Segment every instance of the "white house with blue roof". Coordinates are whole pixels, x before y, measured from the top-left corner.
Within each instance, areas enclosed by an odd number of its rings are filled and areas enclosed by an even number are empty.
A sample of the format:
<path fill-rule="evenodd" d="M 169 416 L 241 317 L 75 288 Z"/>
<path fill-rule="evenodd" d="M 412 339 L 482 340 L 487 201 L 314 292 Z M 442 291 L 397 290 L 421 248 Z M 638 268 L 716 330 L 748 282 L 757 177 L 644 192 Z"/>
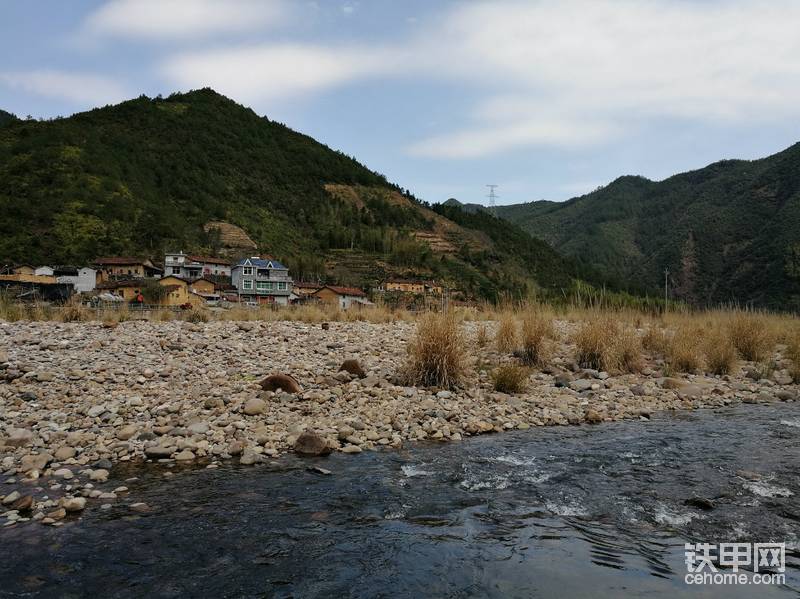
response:
<path fill-rule="evenodd" d="M 272 303 L 280 305 L 287 305 L 292 291 L 293 282 L 288 273 L 288 268 L 276 260 L 269 258 L 262 258 L 257 256 L 243 259 L 234 265 L 231 270 L 232 283 L 236 288 L 241 301 L 261 303 Z"/>

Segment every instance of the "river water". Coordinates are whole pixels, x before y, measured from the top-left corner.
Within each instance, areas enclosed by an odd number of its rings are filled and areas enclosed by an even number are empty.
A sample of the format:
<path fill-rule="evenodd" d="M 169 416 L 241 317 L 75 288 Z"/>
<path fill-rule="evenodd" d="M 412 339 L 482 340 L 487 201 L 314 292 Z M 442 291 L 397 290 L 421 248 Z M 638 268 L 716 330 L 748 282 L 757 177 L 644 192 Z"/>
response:
<path fill-rule="evenodd" d="M 416 444 L 398 452 L 381 452 L 313 459 L 286 457 L 261 466 L 224 465 L 217 469 L 142 466 L 113 471 L 110 485 L 127 484 L 131 493 L 110 510 L 89 509 L 80 520 L 55 528 L 33 525 L 0 530 L 0 596 L 127 597 L 653 597 L 788 597 L 800 595 L 800 403 L 769 406 L 742 405 L 722 410 L 653 415 L 652 420 L 577 427 L 542 428 L 485 436 L 448 444 Z M 733 542 L 787 542 L 786 585 L 687 585 L 684 542 Z M 147 502 L 154 511 L 133 516 L 128 503 Z M 710 510 L 685 504 L 694 496 L 714 501 Z M 330 476 L 308 470 L 315 464 L 331 471 Z"/>

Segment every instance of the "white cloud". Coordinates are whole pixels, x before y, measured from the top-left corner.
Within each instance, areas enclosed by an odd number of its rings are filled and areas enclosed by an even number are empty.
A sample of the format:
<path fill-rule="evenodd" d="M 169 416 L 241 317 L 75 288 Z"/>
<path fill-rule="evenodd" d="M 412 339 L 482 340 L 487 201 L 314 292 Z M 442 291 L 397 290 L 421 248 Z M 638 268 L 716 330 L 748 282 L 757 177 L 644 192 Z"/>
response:
<path fill-rule="evenodd" d="M 750 124 L 800 116 L 800 2 L 789 0 L 743 0 L 691 2 L 682 0 L 574 0 L 544 1 L 496 0 L 457 4 L 437 17 L 430 15 L 405 42 L 389 44 L 337 45 L 271 43 L 188 52 L 167 58 L 160 70 L 169 82 L 185 88 L 210 85 L 244 102 L 292 98 L 367 78 L 399 77 L 443 84 L 457 82 L 473 100 L 472 110 L 453 117 L 459 124 L 411 144 L 408 152 L 425 157 L 474 158 L 530 146 L 572 148 L 605 143 L 631 134 L 652 123 L 676 119 L 702 123 Z M 118 0 L 127 6 L 133 0 Z"/>
<path fill-rule="evenodd" d="M 118 102 L 129 96 L 124 87 L 109 78 L 92 74 L 51 70 L 37 70 L 29 72 L 6 72 L 0 73 L 0 83 L 13 89 L 37 95 L 66 100 L 87 107 L 91 107 Z"/>
<path fill-rule="evenodd" d="M 378 49 L 369 49 L 354 47 L 328 47 L 286 44 L 282 45 L 263 45 L 185 53 L 171 58 L 162 65 L 162 74 L 183 88 L 192 88 L 209 86 L 240 101 L 251 102 L 291 97 L 338 85 L 358 78 L 385 72 L 395 60 L 394 55 L 389 55 Z"/>
<path fill-rule="evenodd" d="M 437 42 L 429 47 L 429 54 L 438 58 L 440 71 L 501 91 L 479 103 L 468 126 L 462 130 L 440 134 L 412 145 L 410 152 L 431 157 L 476 157 L 528 145 L 567 146 L 601 143 L 652 120 L 673 118 L 734 123 L 761 121 L 800 114 L 800 37 L 796 33 L 800 18 L 800 3 L 789 0 L 690 3 L 667 0 L 562 0 L 558 2 L 486 2 L 461 5 L 448 16 Z"/>
<path fill-rule="evenodd" d="M 283 22 L 289 9 L 284 0 L 111 0 L 89 16 L 86 22 L 87 31 L 98 34 L 117 37 L 168 40 L 181 40 L 223 33 L 238 33 L 275 25 Z"/>

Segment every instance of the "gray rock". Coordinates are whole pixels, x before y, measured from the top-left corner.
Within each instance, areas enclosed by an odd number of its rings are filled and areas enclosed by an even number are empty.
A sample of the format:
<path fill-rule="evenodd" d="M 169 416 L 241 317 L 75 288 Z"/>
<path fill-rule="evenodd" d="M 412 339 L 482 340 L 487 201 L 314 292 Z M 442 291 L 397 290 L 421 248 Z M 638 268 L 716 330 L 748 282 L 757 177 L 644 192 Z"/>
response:
<path fill-rule="evenodd" d="M 174 447 L 166 447 L 158 445 L 154 445 L 145 448 L 145 454 L 148 458 L 155 459 L 161 459 L 168 458 L 175 452 L 176 448 Z"/>
<path fill-rule="evenodd" d="M 266 410 L 266 402 L 261 399 L 256 398 L 252 398 L 245 403 L 243 410 L 246 415 L 250 416 L 259 415 L 263 414 Z"/>

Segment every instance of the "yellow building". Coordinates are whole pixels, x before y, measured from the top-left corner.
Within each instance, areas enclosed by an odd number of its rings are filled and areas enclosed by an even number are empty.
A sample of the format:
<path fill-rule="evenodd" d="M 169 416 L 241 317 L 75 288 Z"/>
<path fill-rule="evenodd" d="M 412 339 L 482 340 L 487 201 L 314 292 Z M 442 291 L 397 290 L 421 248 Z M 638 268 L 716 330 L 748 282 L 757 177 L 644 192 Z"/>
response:
<path fill-rule="evenodd" d="M 150 260 L 131 257 L 108 257 L 95 259 L 94 264 L 98 271 L 98 282 L 104 282 L 115 279 L 152 277 L 161 274 L 162 270 L 154 266 Z"/>
<path fill-rule="evenodd" d="M 137 303 L 137 298 L 142 294 L 143 304 L 160 306 L 165 307 L 201 304 L 205 300 L 191 293 L 187 281 L 173 276 L 168 276 L 157 280 L 133 279 L 109 281 L 96 286 L 98 290 L 111 291 L 127 302 Z M 155 301 L 145 289 L 154 282 L 163 287 L 167 290 Z"/>
<path fill-rule="evenodd" d="M 441 286 L 434 282 L 429 281 L 409 280 L 391 279 L 384 282 L 384 291 L 389 292 L 397 292 L 417 294 L 429 293 L 436 294 L 441 294 L 443 290 Z"/>

